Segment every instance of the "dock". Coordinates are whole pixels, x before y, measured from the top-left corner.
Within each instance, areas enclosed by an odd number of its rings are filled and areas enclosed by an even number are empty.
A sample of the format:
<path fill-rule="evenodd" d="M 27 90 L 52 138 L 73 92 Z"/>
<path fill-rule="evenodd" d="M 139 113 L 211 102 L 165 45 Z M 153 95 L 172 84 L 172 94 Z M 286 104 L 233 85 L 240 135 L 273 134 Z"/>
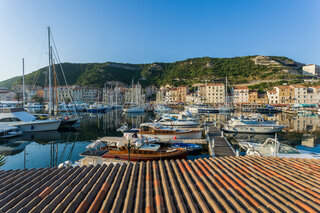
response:
<path fill-rule="evenodd" d="M 207 139 L 209 144 L 208 145 L 210 156 L 215 157 L 222 157 L 235 156 L 236 154 L 230 143 L 228 141 L 214 124 L 209 124 L 211 125 L 206 125 L 207 130 L 206 128 Z"/>

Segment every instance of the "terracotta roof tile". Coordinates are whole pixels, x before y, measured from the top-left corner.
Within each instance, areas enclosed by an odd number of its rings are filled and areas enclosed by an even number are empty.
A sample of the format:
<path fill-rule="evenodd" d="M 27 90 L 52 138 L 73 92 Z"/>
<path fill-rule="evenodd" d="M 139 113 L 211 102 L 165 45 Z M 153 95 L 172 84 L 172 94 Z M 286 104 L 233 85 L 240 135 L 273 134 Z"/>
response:
<path fill-rule="evenodd" d="M 320 160 L 315 160 L 263 157 L 225 157 L 223 158 L 207 158 L 190 161 L 180 160 L 102 165 L 85 167 L 65 168 L 59 169 L 55 168 L 5 171 L 0 171 L 0 211 L 7 212 L 127 212 L 133 211 L 138 212 L 197 212 L 202 211 L 211 212 L 317 212 L 320 208 Z"/>

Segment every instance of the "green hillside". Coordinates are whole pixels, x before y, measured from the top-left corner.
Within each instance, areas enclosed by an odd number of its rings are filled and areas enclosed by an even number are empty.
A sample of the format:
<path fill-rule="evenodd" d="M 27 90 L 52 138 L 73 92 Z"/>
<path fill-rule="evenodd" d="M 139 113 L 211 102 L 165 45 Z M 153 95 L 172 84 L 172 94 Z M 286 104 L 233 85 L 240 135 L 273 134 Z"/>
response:
<path fill-rule="evenodd" d="M 197 82 L 221 81 L 227 76 L 233 84 L 238 83 L 245 83 L 257 80 L 270 79 L 298 79 L 302 76 L 297 74 L 301 73 L 301 64 L 285 57 L 269 56 L 244 56 L 246 57 L 223 58 L 214 58 L 206 57 L 189 59 L 172 63 L 133 64 L 126 64 L 109 62 L 103 63 L 85 63 L 81 64 L 71 63 L 65 63 L 61 64 L 63 68 L 68 84 L 85 85 L 98 87 L 102 87 L 106 81 L 116 80 L 129 84 L 132 80 L 139 81 L 144 86 L 152 84 L 157 85 L 173 84 L 174 85 L 190 85 Z M 26 83 L 31 85 L 35 84 L 39 86 L 48 86 L 47 74 L 48 66 L 27 75 L 26 76 Z M 16 77 L 0 82 L 0 86 L 10 87 L 21 83 L 21 78 Z M 56 65 L 56 71 L 58 80 L 61 86 L 65 84 L 61 73 L 60 66 Z"/>

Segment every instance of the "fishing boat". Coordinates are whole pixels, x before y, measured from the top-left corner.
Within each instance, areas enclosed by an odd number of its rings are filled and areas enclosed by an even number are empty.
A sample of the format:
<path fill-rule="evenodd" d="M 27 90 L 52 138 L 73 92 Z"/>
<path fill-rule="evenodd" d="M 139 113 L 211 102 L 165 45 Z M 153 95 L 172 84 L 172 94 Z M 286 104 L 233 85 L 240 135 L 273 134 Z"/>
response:
<path fill-rule="evenodd" d="M 275 122 L 271 121 L 266 121 L 261 117 L 260 116 L 254 117 L 247 117 L 241 116 L 237 118 L 231 118 L 228 122 L 227 124 L 223 125 L 223 130 L 227 132 L 240 133 L 258 133 L 262 134 L 275 133 L 280 131 L 287 126 L 283 125 L 277 125 Z"/>
<path fill-rule="evenodd" d="M 1 139 L 5 138 L 9 138 L 18 136 L 23 134 L 18 127 L 11 126 L 6 124 L 0 124 L 0 137 Z"/>
<path fill-rule="evenodd" d="M 185 120 L 177 119 L 173 117 L 167 116 L 163 116 L 159 119 L 154 121 L 154 123 L 157 123 L 162 125 L 163 126 L 168 126 L 185 127 L 195 127 L 199 125 L 198 121 L 190 120 Z"/>
<path fill-rule="evenodd" d="M 246 142 L 241 142 L 240 141 L 239 146 L 246 151 L 246 155 L 251 156 L 265 156 L 298 158 L 319 159 L 320 159 L 320 154 L 318 153 L 313 152 L 304 150 L 299 150 L 289 146 L 290 145 L 282 144 L 276 139 L 272 138 L 268 138 L 264 143 Z"/>
<path fill-rule="evenodd" d="M 0 108 L 0 124 L 5 124 L 18 127 L 23 132 L 31 132 L 44 131 L 57 130 L 61 122 L 61 121 L 55 119 L 41 120 L 36 120 L 36 117 L 31 114 L 27 113 L 24 109 L 20 108 Z"/>
<path fill-rule="evenodd" d="M 138 132 L 138 136 L 145 136 L 153 138 L 166 139 L 201 139 L 202 134 L 202 130 L 180 130 L 176 128 L 166 127 L 163 126 L 157 123 L 143 123 L 140 125 L 140 129 L 136 129 L 140 132 Z M 128 130 L 124 130 L 123 132 L 125 136 Z"/>

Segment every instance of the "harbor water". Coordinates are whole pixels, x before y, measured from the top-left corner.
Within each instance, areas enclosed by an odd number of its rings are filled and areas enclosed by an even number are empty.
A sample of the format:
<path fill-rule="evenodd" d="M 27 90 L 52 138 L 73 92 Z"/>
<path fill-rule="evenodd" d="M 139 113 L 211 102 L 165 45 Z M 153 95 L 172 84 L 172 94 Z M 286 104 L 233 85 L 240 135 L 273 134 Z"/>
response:
<path fill-rule="evenodd" d="M 6 164 L 0 168 L 5 170 L 31 168 L 54 167 L 68 160 L 75 162 L 81 158 L 80 153 L 85 151 L 85 147 L 93 141 L 100 137 L 107 136 L 122 136 L 122 132 L 117 132 L 117 129 L 125 123 L 130 127 L 137 127 L 144 122 L 149 122 L 154 119 L 154 115 L 150 113 L 136 114 L 123 114 L 121 110 L 113 110 L 103 114 L 95 114 L 85 113 L 81 114 L 81 123 L 72 130 L 60 132 L 56 131 L 32 133 L 26 133 L 19 137 L 13 138 L 9 140 L 1 140 L 0 147 L 0 152 L 6 155 Z M 283 114 L 279 114 L 266 117 L 269 120 L 278 120 L 280 124 L 289 125 L 284 130 L 276 135 L 251 134 L 225 134 L 228 139 L 237 150 L 237 143 L 243 141 L 251 141 L 262 142 L 266 139 L 272 137 L 277 137 L 279 141 L 301 150 L 306 150 L 320 153 L 320 120 L 318 116 L 294 116 Z M 231 116 L 227 114 L 208 114 L 201 116 L 203 120 L 211 121 L 215 120 L 219 126 Z M 198 152 L 189 154 L 187 159 L 192 159 L 204 157 L 208 157 L 208 150 L 205 145 L 202 150 Z"/>

